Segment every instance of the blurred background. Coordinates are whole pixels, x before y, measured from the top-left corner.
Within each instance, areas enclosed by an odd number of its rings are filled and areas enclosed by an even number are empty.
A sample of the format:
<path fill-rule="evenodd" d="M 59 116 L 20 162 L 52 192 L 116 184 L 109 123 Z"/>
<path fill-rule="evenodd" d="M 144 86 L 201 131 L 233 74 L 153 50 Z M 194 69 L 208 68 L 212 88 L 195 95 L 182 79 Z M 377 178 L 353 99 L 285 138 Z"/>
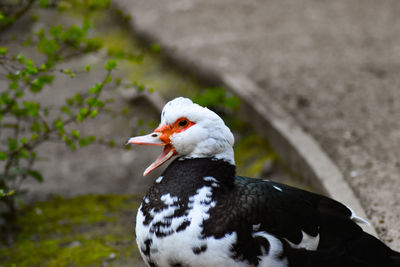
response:
<path fill-rule="evenodd" d="M 124 146 L 129 137 L 151 132 L 158 125 L 161 109 L 167 101 L 177 96 L 190 97 L 195 102 L 212 109 L 222 116 L 235 135 L 235 157 L 239 175 L 268 178 L 310 190 L 317 191 L 292 171 L 271 147 L 265 136 L 257 133 L 249 123 L 253 114 L 243 114 L 241 99 L 219 83 L 214 73 L 244 73 L 265 90 L 265 94 L 287 110 L 321 145 L 338 165 L 363 205 L 382 238 L 390 245 L 400 232 L 391 228 L 400 217 L 400 197 L 393 196 L 400 189 L 399 136 L 400 92 L 399 88 L 400 44 L 399 1 L 381 1 L 253 0 L 249 1 L 227 0 L 208 1 L 190 0 L 163 1 L 147 0 L 3 0 L 0 4 L 0 225 L 1 231 L 0 266 L 143 266 L 134 238 L 134 223 L 137 209 L 143 195 L 163 168 L 146 177 L 142 176 L 143 171 L 161 153 L 156 147 Z M 189 62 L 207 67 L 207 71 L 191 68 L 191 64 L 170 60 L 177 52 Z"/>

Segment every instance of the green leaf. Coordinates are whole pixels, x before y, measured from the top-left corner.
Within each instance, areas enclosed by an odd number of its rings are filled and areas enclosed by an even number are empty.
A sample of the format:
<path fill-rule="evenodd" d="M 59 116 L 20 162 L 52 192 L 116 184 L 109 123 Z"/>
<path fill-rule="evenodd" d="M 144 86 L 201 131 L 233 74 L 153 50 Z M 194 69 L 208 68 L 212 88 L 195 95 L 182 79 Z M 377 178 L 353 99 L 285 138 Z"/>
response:
<path fill-rule="evenodd" d="M 58 25 L 60 24 L 56 25 L 50 28 L 49 32 L 51 36 L 52 36 L 57 39 L 60 38 L 61 33 L 62 35 L 63 29 L 62 25 Z"/>
<path fill-rule="evenodd" d="M 139 92 L 141 92 L 145 90 L 146 89 L 146 85 L 142 84 L 140 84 L 137 88 Z"/>
<path fill-rule="evenodd" d="M 78 47 L 81 42 L 86 35 L 86 31 L 75 25 L 72 25 L 65 31 L 61 34 L 61 40 L 70 45 L 73 47 Z"/>
<path fill-rule="evenodd" d="M 161 46 L 158 44 L 152 44 L 150 47 L 150 51 L 153 53 L 160 53 L 161 51 Z"/>
<path fill-rule="evenodd" d="M 45 8 L 49 6 L 49 0 L 39 0 L 39 3 L 40 7 Z"/>
<path fill-rule="evenodd" d="M 24 95 L 24 91 L 17 91 L 15 94 L 16 97 L 18 98 L 22 98 Z"/>
<path fill-rule="evenodd" d="M 226 98 L 224 102 L 224 106 L 232 110 L 237 110 L 240 106 L 240 98 L 236 97 L 237 96 L 233 96 L 229 98 Z"/>
<path fill-rule="evenodd" d="M 38 48 L 39 52 L 43 53 L 49 57 L 52 59 L 55 53 L 60 47 L 58 43 L 54 40 L 47 39 L 43 37 L 44 38 L 40 38 L 40 40 L 38 44 Z"/>
<path fill-rule="evenodd" d="M 90 118 L 95 118 L 98 114 L 98 110 L 97 109 L 93 109 L 93 111 L 92 109 L 89 115 Z"/>
<path fill-rule="evenodd" d="M 54 123 L 54 126 L 58 129 L 56 130 L 63 131 L 64 129 L 64 124 L 61 119 L 62 118 L 58 118 Z"/>
<path fill-rule="evenodd" d="M 74 140 L 71 139 L 71 137 L 70 139 L 68 135 L 63 135 L 62 138 L 66 145 L 70 147 L 73 150 L 77 149 L 76 148 L 76 146 Z"/>
<path fill-rule="evenodd" d="M 44 85 L 37 77 L 36 79 L 34 79 L 31 83 L 30 87 L 30 91 L 34 93 L 37 93 L 41 91 Z"/>
<path fill-rule="evenodd" d="M 89 111 L 88 109 L 84 107 L 85 108 L 81 108 L 79 113 L 83 116 L 87 115 Z"/>
<path fill-rule="evenodd" d="M 80 115 L 82 114 L 77 114 L 76 117 L 78 122 L 82 122 L 85 118 L 85 116 Z"/>
<path fill-rule="evenodd" d="M 6 193 L 4 190 L 5 189 L 0 189 L 0 198 L 8 197 L 14 195 L 15 191 L 16 190 L 12 190 Z M 13 265 L 10 267 L 14 267 Z"/>
<path fill-rule="evenodd" d="M 85 147 L 89 145 L 89 140 L 86 138 L 82 138 L 79 140 L 79 144 L 81 147 Z"/>
<path fill-rule="evenodd" d="M 47 66 L 45 64 L 41 64 L 39 68 L 39 70 L 43 72 L 47 70 Z"/>
<path fill-rule="evenodd" d="M 103 83 L 97 83 L 97 84 L 89 89 L 89 94 L 99 94 L 102 89 L 103 85 Z"/>
<path fill-rule="evenodd" d="M 37 133 L 33 133 L 31 136 L 31 140 L 33 141 L 38 139 L 38 137 L 39 137 Z"/>
<path fill-rule="evenodd" d="M 76 77 L 75 76 L 75 75 L 70 69 L 66 69 L 65 68 L 64 73 L 67 74 L 72 78 Z"/>
<path fill-rule="evenodd" d="M 129 113 L 130 109 L 129 107 L 124 107 L 121 111 L 122 114 L 125 115 Z"/>
<path fill-rule="evenodd" d="M 26 149 L 21 149 L 18 154 L 18 157 L 21 158 L 29 159 L 29 157 L 28 153 Z"/>
<path fill-rule="evenodd" d="M 40 105 L 40 103 L 34 102 L 32 102 L 24 101 L 23 104 L 26 110 L 27 114 L 33 117 L 35 117 L 39 115 Z"/>
<path fill-rule="evenodd" d="M 8 73 L 6 76 L 6 78 L 12 81 L 19 81 L 21 78 L 21 74 L 17 72 L 15 73 Z"/>
<path fill-rule="evenodd" d="M 106 70 L 111 71 L 111 70 L 116 68 L 118 64 L 117 60 L 113 59 L 110 59 L 104 67 Z"/>
<path fill-rule="evenodd" d="M 97 98 L 95 97 L 91 98 L 87 98 L 85 102 L 86 102 L 86 103 L 89 107 L 93 107 L 96 106 L 97 102 Z"/>
<path fill-rule="evenodd" d="M 25 67 L 28 73 L 28 74 L 32 75 L 36 75 L 38 72 L 38 70 L 31 59 L 27 59 L 29 60 L 26 60 L 26 64 Z"/>
<path fill-rule="evenodd" d="M 14 138 L 8 138 L 8 146 L 10 151 L 16 151 L 18 148 L 18 141 Z"/>
<path fill-rule="evenodd" d="M 34 160 L 38 157 L 37 156 L 36 152 L 32 151 L 30 153 L 30 157 L 33 161 Z"/>
<path fill-rule="evenodd" d="M 114 147 L 115 145 L 115 141 L 114 140 L 110 140 L 108 144 L 110 147 Z"/>
<path fill-rule="evenodd" d="M 14 90 L 15 90 L 19 88 L 19 83 L 17 81 L 13 81 L 9 83 L 9 89 Z"/>
<path fill-rule="evenodd" d="M 89 20 L 86 16 L 86 19 L 85 17 L 82 23 L 82 29 L 86 31 L 90 29 L 90 27 L 91 29 L 93 25 L 90 20 L 90 18 Z"/>
<path fill-rule="evenodd" d="M 223 103 L 225 98 L 225 89 L 221 87 L 213 87 L 211 88 L 207 88 L 200 94 L 196 96 L 193 100 L 196 103 L 202 106 L 206 106 L 209 107 L 214 108 L 218 105 Z"/>
<path fill-rule="evenodd" d="M 26 60 L 23 54 L 20 53 L 16 56 L 16 60 L 21 64 L 23 64 L 25 61 Z"/>
<path fill-rule="evenodd" d="M 73 106 L 75 102 L 74 98 L 67 98 L 66 101 L 68 106 Z"/>
<path fill-rule="evenodd" d="M 71 131 L 71 134 L 73 138 L 78 139 L 79 139 L 80 135 L 80 134 L 78 130 L 75 129 Z"/>
<path fill-rule="evenodd" d="M 5 46 L 1 47 L 0 48 L 0 55 L 4 56 L 5 55 L 7 54 L 8 50 L 9 49 Z"/>
<path fill-rule="evenodd" d="M 66 114 L 71 115 L 72 114 L 69 107 L 65 106 L 62 106 L 61 111 Z"/>
<path fill-rule="evenodd" d="M 96 105 L 98 107 L 101 109 L 103 108 L 105 104 L 104 103 L 103 101 L 99 100 L 97 100 Z"/>
<path fill-rule="evenodd" d="M 37 133 L 39 133 L 40 134 L 42 130 L 42 126 L 38 121 L 34 121 L 31 127 L 31 131 Z"/>
<path fill-rule="evenodd" d="M 43 177 L 42 176 L 38 171 L 34 170 L 28 170 L 27 172 L 30 176 L 34 178 L 38 181 L 41 182 L 43 181 Z"/>
<path fill-rule="evenodd" d="M 37 22 L 39 20 L 40 16 L 37 14 L 33 14 L 31 17 L 31 18 L 33 22 Z"/>
<path fill-rule="evenodd" d="M 74 99 L 77 105 L 80 106 L 83 104 L 83 99 L 80 93 L 76 93 L 74 97 Z"/>
<path fill-rule="evenodd" d="M 91 70 L 91 66 L 89 65 L 85 65 L 85 71 L 89 72 Z"/>
<path fill-rule="evenodd" d="M 118 77 L 114 79 L 115 81 L 116 86 L 119 86 L 121 83 L 121 78 Z"/>
<path fill-rule="evenodd" d="M 105 78 L 104 83 L 108 83 L 112 81 L 112 76 L 111 75 L 107 75 L 106 80 Z"/>
<path fill-rule="evenodd" d="M 7 153 L 0 151 L 0 160 L 3 161 L 7 160 L 7 156 L 8 158 Z"/>
<path fill-rule="evenodd" d="M 31 82 L 31 85 L 29 89 L 34 93 L 36 93 L 40 92 L 43 88 L 44 85 L 52 83 L 54 79 L 54 75 L 43 75 L 35 79 Z"/>
<path fill-rule="evenodd" d="M 19 141 L 23 144 L 24 144 L 28 143 L 29 139 L 26 137 L 23 138 Z"/>

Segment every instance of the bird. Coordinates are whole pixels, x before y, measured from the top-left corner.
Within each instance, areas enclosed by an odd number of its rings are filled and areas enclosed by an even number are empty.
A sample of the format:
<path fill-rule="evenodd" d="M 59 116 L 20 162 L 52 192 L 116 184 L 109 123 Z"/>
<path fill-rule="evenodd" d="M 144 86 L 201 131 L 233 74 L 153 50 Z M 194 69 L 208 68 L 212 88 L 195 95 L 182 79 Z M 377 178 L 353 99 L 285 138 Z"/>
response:
<path fill-rule="evenodd" d="M 266 179 L 256 179 L 236 175 L 233 146 L 234 136 L 221 117 L 211 110 L 194 103 L 189 98 L 179 97 L 167 102 L 162 111 L 160 124 L 151 134 L 129 138 L 128 144 L 163 146 L 162 154 L 144 171 L 144 177 L 172 158 L 174 159 L 155 181 L 144 197 L 136 216 L 136 241 L 141 255 L 146 264 L 151 267 L 258 266 L 265 267 L 336 267 L 340 266 L 365 267 L 391 267 L 400 266 L 400 253 L 391 249 L 375 237 L 363 231 L 359 225 L 368 222 L 359 217 L 347 206 L 331 198 Z"/>

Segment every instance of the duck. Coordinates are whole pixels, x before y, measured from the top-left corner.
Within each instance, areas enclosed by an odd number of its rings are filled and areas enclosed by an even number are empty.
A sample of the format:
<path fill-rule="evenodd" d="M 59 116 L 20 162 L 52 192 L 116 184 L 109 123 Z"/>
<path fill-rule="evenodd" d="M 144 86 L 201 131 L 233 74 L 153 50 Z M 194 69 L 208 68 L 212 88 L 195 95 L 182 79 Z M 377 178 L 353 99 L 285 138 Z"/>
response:
<path fill-rule="evenodd" d="M 391 249 L 378 239 L 364 231 L 359 225 L 369 223 L 364 219 L 359 217 L 346 205 L 326 196 L 265 179 L 250 178 L 236 175 L 233 145 L 235 138 L 220 116 L 206 107 L 201 106 L 184 97 L 179 97 L 167 102 L 162 111 L 160 124 L 153 132 L 147 135 L 132 137 L 128 140 L 128 144 L 162 146 L 162 153 L 144 172 L 144 177 L 169 160 L 174 158 L 149 189 L 145 195 L 136 215 L 136 241 L 143 260 L 149 267 L 245 267 L 250 266 L 273 267 L 336 267 L 340 266 L 365 267 L 400 267 L 400 253 Z"/>

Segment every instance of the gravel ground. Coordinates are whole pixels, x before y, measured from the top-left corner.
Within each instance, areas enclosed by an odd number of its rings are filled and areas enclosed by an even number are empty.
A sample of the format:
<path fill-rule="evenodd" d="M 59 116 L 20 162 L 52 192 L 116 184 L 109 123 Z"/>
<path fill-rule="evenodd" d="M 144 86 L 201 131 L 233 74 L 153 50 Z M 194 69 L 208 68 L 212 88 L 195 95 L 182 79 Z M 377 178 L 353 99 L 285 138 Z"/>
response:
<path fill-rule="evenodd" d="M 169 48 L 171 53 L 178 50 L 190 60 L 219 72 L 240 72 L 249 76 L 265 89 L 265 93 L 275 99 L 295 117 L 307 131 L 311 133 L 337 164 L 345 176 L 347 181 L 360 199 L 373 224 L 377 229 L 381 238 L 393 248 L 400 251 L 400 174 L 400 44 L 400 2 L 396 0 L 375 1 L 353 0 L 320 1 L 316 0 L 247 0 L 168 0 L 117 0 L 131 16 L 138 29 L 151 34 Z"/>

